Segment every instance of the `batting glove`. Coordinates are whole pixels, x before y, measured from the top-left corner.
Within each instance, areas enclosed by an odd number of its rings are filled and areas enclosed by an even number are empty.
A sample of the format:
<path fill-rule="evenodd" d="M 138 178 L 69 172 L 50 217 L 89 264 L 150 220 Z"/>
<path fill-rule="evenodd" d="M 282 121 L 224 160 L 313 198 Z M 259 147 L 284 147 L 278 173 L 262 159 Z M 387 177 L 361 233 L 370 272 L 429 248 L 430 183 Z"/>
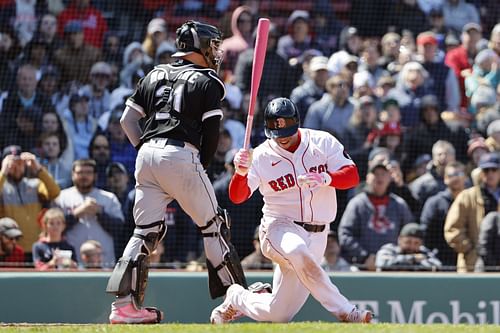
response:
<path fill-rule="evenodd" d="M 316 173 L 311 172 L 304 174 L 297 177 L 297 181 L 298 185 L 302 188 L 314 189 L 318 187 L 322 187 L 329 186 L 332 180 L 332 177 L 326 172 Z"/>
<path fill-rule="evenodd" d="M 233 162 L 235 166 L 235 172 L 240 175 L 242 176 L 246 176 L 252 163 L 253 155 L 253 151 L 251 148 L 250 150 L 240 149 L 235 155 Z"/>

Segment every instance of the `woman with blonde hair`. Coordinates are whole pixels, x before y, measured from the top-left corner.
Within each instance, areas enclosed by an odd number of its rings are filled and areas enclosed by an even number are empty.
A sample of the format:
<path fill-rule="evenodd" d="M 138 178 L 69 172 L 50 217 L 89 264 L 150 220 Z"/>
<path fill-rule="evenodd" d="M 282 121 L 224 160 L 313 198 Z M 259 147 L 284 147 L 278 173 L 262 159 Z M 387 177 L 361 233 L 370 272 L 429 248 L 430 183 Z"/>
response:
<path fill-rule="evenodd" d="M 147 28 L 147 32 L 144 40 L 142 44 L 142 48 L 151 59 L 155 59 L 156 51 L 157 49 L 162 42 L 166 41 L 168 36 L 167 33 L 167 25 L 166 21 L 162 18 L 153 18 L 149 23 Z"/>
<path fill-rule="evenodd" d="M 33 244 L 32 252 L 35 269 L 40 270 L 44 270 L 58 268 L 77 268 L 76 255 L 74 248 L 63 238 L 63 233 L 66 227 L 66 223 L 63 211 L 58 208 L 49 208 L 44 214 L 42 219 L 43 225 L 43 233 L 39 240 Z"/>

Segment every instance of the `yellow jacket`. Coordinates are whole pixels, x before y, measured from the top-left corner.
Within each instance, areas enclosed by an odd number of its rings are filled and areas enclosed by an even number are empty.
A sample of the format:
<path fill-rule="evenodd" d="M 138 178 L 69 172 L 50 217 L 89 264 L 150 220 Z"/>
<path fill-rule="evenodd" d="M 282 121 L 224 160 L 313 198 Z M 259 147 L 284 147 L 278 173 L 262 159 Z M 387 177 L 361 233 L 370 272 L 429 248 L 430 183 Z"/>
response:
<path fill-rule="evenodd" d="M 19 240 L 18 244 L 23 248 L 25 252 L 31 252 L 33 243 L 38 240 L 41 229 L 37 219 L 43 205 L 48 203 L 57 197 L 60 192 L 60 188 L 50 174 L 43 167 L 38 174 L 38 178 L 22 178 L 20 182 L 16 184 L 12 182 L 0 171 L 0 217 L 9 217 L 15 220 L 23 233 L 23 237 Z"/>
<path fill-rule="evenodd" d="M 477 257 L 477 248 L 479 231 L 479 227 L 485 215 L 485 209 L 484 202 L 479 185 L 463 190 L 456 198 L 450 207 L 446 219 L 444 227 L 444 236 L 449 245 L 458 253 L 457 262 L 457 272 L 473 272 Z"/>

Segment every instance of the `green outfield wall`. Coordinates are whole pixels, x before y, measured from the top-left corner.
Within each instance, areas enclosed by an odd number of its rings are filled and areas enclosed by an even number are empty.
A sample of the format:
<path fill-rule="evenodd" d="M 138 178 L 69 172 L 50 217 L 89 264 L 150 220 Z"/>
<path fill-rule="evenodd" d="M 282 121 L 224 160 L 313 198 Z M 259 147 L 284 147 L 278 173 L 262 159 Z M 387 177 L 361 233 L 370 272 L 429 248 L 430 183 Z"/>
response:
<path fill-rule="evenodd" d="M 377 316 L 378 322 L 411 323 L 463 323 L 478 324 L 483 323 L 500 324 L 500 274 L 462 275 L 451 273 L 434 274 L 430 273 L 414 274 L 410 273 L 338 273 L 331 276 L 332 280 L 346 296 L 359 306 L 372 310 Z M 48 272 L 44 273 L 4 272 L 0 274 L 0 322 L 9 323 L 106 323 L 113 297 L 104 292 L 110 272 Z M 146 305 L 157 306 L 164 310 L 167 322 L 200 323 L 207 322 L 211 309 L 220 303 L 221 299 L 211 300 L 208 294 L 206 273 L 152 272 L 146 297 Z M 334 321 L 333 317 L 311 296 L 294 321 Z M 248 273 L 249 282 L 259 281 L 270 282 L 272 278 L 271 273 Z"/>

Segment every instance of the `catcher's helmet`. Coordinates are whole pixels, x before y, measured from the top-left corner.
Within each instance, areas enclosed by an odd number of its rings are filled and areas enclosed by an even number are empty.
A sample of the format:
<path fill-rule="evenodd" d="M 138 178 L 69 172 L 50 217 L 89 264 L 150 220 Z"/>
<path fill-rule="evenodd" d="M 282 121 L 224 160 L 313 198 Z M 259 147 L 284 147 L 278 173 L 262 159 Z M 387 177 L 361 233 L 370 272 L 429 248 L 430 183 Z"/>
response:
<path fill-rule="evenodd" d="M 172 55 L 174 57 L 180 57 L 188 54 L 192 52 L 196 52 L 202 55 L 210 62 L 217 66 L 221 64 L 223 52 L 219 48 L 222 41 L 222 35 L 220 31 L 217 27 L 196 21 L 190 21 L 192 20 L 186 22 L 176 30 L 176 42 L 177 52 Z"/>
<path fill-rule="evenodd" d="M 300 124 L 300 119 L 298 110 L 295 104 L 289 98 L 276 98 L 269 102 L 264 112 L 264 127 L 266 136 L 271 139 L 292 136 L 297 132 Z"/>

